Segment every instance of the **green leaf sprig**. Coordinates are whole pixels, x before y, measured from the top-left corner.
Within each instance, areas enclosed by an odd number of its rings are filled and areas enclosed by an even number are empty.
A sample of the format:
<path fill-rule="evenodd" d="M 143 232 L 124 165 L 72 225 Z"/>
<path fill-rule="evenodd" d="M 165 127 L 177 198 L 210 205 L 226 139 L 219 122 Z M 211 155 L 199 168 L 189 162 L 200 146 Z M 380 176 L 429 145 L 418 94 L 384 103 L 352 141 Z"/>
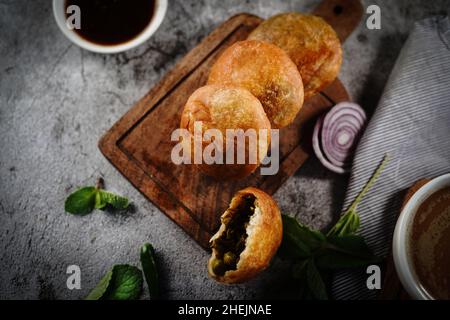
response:
<path fill-rule="evenodd" d="M 122 265 L 116 265 L 104 276 L 93 290 L 89 294 L 84 300 L 135 300 L 141 295 L 143 279 L 141 270 L 134 266 L 124 264 Z"/>
<path fill-rule="evenodd" d="M 80 188 L 68 196 L 65 202 L 65 211 L 72 214 L 83 215 L 89 214 L 95 209 L 103 210 L 108 205 L 109 205 L 116 209 L 126 209 L 130 203 L 127 198 L 103 190 L 103 179 L 99 178 L 96 186 L 89 186 Z"/>
<path fill-rule="evenodd" d="M 293 261 L 292 275 L 300 284 L 299 298 L 324 300 L 328 299 L 328 295 L 325 282 L 329 277 L 332 270 L 361 267 L 380 262 L 379 258 L 374 256 L 363 237 L 356 234 L 360 225 L 360 218 L 357 212 L 357 207 L 381 173 L 388 160 L 388 155 L 385 155 L 382 161 L 360 193 L 348 209 L 326 235 L 299 223 L 296 219 L 282 214 L 283 228 L 283 240 L 278 253 L 281 258 Z"/>
<path fill-rule="evenodd" d="M 140 254 L 140 258 L 144 274 L 149 291 L 151 299 L 159 299 L 159 277 L 156 263 L 155 258 L 155 252 L 153 247 L 150 243 L 146 243 L 141 247 Z"/>
<path fill-rule="evenodd" d="M 335 225 L 328 233 L 327 236 L 338 236 L 352 234 L 356 233 L 359 228 L 360 224 L 360 220 L 359 216 L 356 211 L 357 207 L 367 192 L 368 192 L 380 175 L 389 159 L 389 156 L 386 154 L 378 167 L 372 176 L 346 212 Z"/>
<path fill-rule="evenodd" d="M 96 286 L 85 298 L 85 300 L 135 300 L 139 298 L 142 292 L 143 278 L 142 272 L 144 274 L 149 290 L 152 299 L 156 299 L 159 294 L 158 275 L 154 255 L 154 249 L 149 243 L 145 243 L 140 250 L 140 255 L 143 272 L 137 267 L 126 264 L 115 265 L 100 281 Z"/>

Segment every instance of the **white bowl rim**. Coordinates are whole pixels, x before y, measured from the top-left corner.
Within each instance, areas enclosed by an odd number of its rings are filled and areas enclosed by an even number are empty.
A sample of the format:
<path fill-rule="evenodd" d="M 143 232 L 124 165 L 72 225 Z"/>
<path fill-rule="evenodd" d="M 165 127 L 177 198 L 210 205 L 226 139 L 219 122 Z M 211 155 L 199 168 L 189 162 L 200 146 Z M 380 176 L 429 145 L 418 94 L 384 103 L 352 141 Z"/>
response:
<path fill-rule="evenodd" d="M 156 31 L 162 23 L 166 13 L 168 4 L 168 0 L 155 0 L 155 10 L 153 18 L 146 28 L 138 35 L 129 41 L 115 45 L 102 45 L 91 42 L 83 38 L 74 31 L 70 30 L 66 27 L 66 15 L 64 11 L 65 5 L 65 0 L 53 0 L 53 11 L 55 19 L 59 28 L 68 39 L 79 46 L 85 49 L 93 52 L 110 54 L 122 52 L 136 47 L 148 40 Z"/>
<path fill-rule="evenodd" d="M 393 254 L 394 264 L 399 278 L 405 289 L 412 298 L 423 300 L 434 300 L 431 294 L 427 292 L 425 288 L 420 283 L 416 276 L 408 254 L 408 247 L 409 245 L 407 237 L 408 228 L 417 211 L 418 207 L 430 196 L 437 191 L 447 186 L 450 186 L 450 173 L 436 177 L 423 186 L 412 196 L 403 209 L 395 226 L 393 241 Z"/>

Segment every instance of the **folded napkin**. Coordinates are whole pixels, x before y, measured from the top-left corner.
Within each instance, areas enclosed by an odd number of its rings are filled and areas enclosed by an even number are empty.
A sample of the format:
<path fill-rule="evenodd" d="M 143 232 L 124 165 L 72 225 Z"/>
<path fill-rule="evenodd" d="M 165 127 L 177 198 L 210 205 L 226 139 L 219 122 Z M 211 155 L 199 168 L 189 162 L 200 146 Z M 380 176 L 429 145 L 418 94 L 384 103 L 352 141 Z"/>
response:
<path fill-rule="evenodd" d="M 395 64 L 377 108 L 359 144 L 353 163 L 349 186 L 344 204 L 344 210 L 353 201 L 382 159 L 385 153 L 390 153 L 390 161 L 377 182 L 358 207 L 358 211 L 361 217 L 361 225 L 360 234 L 366 238 L 369 245 L 377 255 L 386 256 L 390 253 L 393 233 L 405 190 L 420 178 L 430 178 L 450 172 L 450 21 L 448 17 L 433 17 L 416 23 Z M 367 289 L 366 282 L 368 276 L 364 270 L 360 272 L 341 272 L 336 275 L 332 287 L 333 297 L 337 299 L 374 299 L 379 292 Z"/>

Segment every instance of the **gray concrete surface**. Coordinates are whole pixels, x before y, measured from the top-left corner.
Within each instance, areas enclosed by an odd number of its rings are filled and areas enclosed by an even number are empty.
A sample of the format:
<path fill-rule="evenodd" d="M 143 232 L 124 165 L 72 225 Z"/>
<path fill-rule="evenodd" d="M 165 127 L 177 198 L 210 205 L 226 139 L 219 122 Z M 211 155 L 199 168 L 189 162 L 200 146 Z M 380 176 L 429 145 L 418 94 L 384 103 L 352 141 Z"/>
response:
<path fill-rule="evenodd" d="M 239 298 L 294 297 L 296 288 L 291 286 L 285 270 L 287 266 L 276 260 L 264 274 L 245 285 L 223 286 L 208 279 L 205 266 L 208 254 L 130 185 L 108 162 L 97 149 L 98 138 L 151 87 L 187 52 L 215 27 L 232 15 L 241 12 L 249 12 L 263 17 L 289 10 L 307 11 L 312 9 L 319 1 L 232 1 L 224 0 L 182 1 L 171 0 L 166 18 L 155 35 L 141 47 L 123 54 L 106 56 L 87 52 L 70 43 L 58 29 L 53 18 L 50 0 L 0 0 L 0 299 L 77 299 L 84 296 L 114 263 L 129 263 L 138 265 L 138 250 L 141 244 L 149 240 L 158 251 L 163 297 L 170 299 L 235 299 Z M 449 1 L 396 0 L 365 1 L 363 5 L 378 4 L 382 10 L 382 29 L 370 31 L 363 22 L 344 45 L 344 62 L 340 76 L 355 100 L 371 111 L 375 107 L 397 55 L 414 21 L 435 14 L 449 14 Z M 346 186 L 346 178 L 337 176 L 325 170 L 315 159 L 311 159 L 277 192 L 276 197 L 283 212 L 295 215 L 303 222 L 318 228 L 327 228 L 339 213 Z M 104 175 L 107 188 L 127 196 L 132 200 L 134 209 L 126 213 L 96 212 L 88 216 L 78 217 L 66 214 L 63 205 L 65 197 L 78 186 L 93 184 L 99 175 Z M 82 289 L 70 291 L 66 287 L 66 267 L 72 264 L 80 265 L 82 272 Z"/>

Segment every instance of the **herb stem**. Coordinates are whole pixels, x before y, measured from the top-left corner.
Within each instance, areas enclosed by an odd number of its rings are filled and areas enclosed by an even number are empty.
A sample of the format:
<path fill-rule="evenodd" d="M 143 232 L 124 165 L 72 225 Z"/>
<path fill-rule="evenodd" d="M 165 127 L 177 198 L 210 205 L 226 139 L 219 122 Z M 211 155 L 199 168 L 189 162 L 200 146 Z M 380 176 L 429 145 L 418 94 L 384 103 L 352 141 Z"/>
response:
<path fill-rule="evenodd" d="M 355 233 L 358 229 L 360 225 L 360 218 L 356 210 L 357 206 L 362 200 L 365 195 L 370 189 L 380 175 L 387 162 L 389 158 L 388 154 L 385 154 L 382 161 L 376 169 L 369 180 L 358 195 L 349 208 L 341 217 L 338 221 L 330 230 L 327 234 L 327 236 L 339 236 L 351 234 Z"/>
<path fill-rule="evenodd" d="M 385 154 L 382 161 L 377 168 L 367 183 L 362 190 L 358 195 L 351 205 L 349 209 L 346 211 L 355 211 L 357 206 L 365 195 L 370 189 L 377 179 L 381 173 L 385 166 L 389 160 L 389 154 Z"/>
<path fill-rule="evenodd" d="M 95 184 L 96 189 L 104 189 L 104 181 L 103 177 L 99 177 L 96 182 L 96 186 Z"/>

